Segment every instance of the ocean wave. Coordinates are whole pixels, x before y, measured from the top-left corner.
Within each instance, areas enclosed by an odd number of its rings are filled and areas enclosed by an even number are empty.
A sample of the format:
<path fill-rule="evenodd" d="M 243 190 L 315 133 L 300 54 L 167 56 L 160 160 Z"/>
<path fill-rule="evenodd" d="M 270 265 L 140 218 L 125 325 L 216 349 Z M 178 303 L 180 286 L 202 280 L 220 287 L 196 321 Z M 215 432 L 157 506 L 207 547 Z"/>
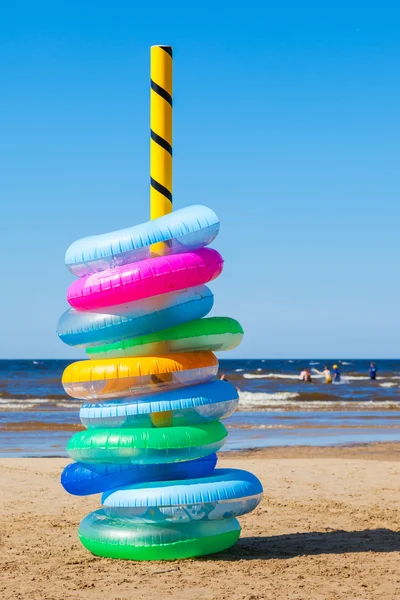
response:
<path fill-rule="evenodd" d="M 318 362 L 312 361 L 309 363 L 311 367 L 311 365 L 318 365 L 322 363 Z"/>
<path fill-rule="evenodd" d="M 247 407 L 258 407 L 262 406 L 264 407 L 273 406 L 277 403 L 286 402 L 291 399 L 292 400 L 301 396 L 298 393 L 286 392 L 266 393 L 262 392 L 256 393 L 244 391 L 239 391 L 240 406 Z"/>
<path fill-rule="evenodd" d="M 245 370 L 241 368 L 237 368 L 239 369 L 235 369 L 235 372 L 242 372 Z"/>
<path fill-rule="evenodd" d="M 0 407 L 5 406 L 11 403 L 15 405 L 20 407 L 22 406 L 26 406 L 28 403 L 32 405 L 47 404 L 51 402 L 51 400 L 47 398 L 0 398 Z"/>
<path fill-rule="evenodd" d="M 350 400 L 336 400 L 338 399 L 326 400 L 319 399 L 311 400 L 298 400 L 300 394 L 288 392 L 266 393 L 256 393 L 239 391 L 239 396 L 240 400 L 239 409 L 254 408 L 262 408 L 276 410 L 288 408 L 305 409 L 309 409 L 345 407 L 350 410 L 380 408 L 400 408 L 400 401 L 392 400 L 373 400 L 375 401 L 363 400 L 358 401 Z"/>
<path fill-rule="evenodd" d="M 10 410 L 17 409 L 21 410 L 21 408 L 26 409 L 31 409 L 36 407 L 38 405 L 31 403 L 26 403 L 23 405 L 20 403 L 6 402 L 8 403 L 1 404 L 0 407 L 0 412 L 3 410 Z"/>
<path fill-rule="evenodd" d="M 290 374 L 268 373 L 257 374 L 253 373 L 244 373 L 242 378 L 249 379 L 264 379 L 268 378 L 275 379 L 288 379 L 299 380 L 299 375 L 294 374 Z"/>
<path fill-rule="evenodd" d="M 397 383 L 389 382 L 386 382 L 379 384 L 380 387 L 387 388 L 397 387 L 398 384 Z"/>
<path fill-rule="evenodd" d="M 369 376 L 349 375 L 342 375 L 342 379 L 346 381 L 346 380 L 351 381 L 363 380 L 363 381 L 367 380 L 371 380 Z M 380 380 L 385 379 L 382 377 L 378 377 L 375 379 Z"/>
<path fill-rule="evenodd" d="M 353 364 L 352 362 L 340 361 L 339 362 L 343 365 L 349 365 Z"/>
<path fill-rule="evenodd" d="M 60 400 L 63 400 L 67 397 L 65 393 L 52 394 L 50 393 L 45 396 L 37 397 L 28 393 L 24 393 L 0 391 L 0 401 L 5 400 L 11 401 L 9 400 L 36 402 L 48 402 Z"/>
<path fill-rule="evenodd" d="M 51 398 L 14 398 L 0 398 L 0 411 L 13 409 L 14 410 L 24 411 L 30 409 L 35 408 L 39 411 L 39 406 L 47 405 L 53 408 L 79 409 L 82 405 L 82 402 L 78 403 L 75 401 L 68 401 L 68 399 L 58 402 Z"/>

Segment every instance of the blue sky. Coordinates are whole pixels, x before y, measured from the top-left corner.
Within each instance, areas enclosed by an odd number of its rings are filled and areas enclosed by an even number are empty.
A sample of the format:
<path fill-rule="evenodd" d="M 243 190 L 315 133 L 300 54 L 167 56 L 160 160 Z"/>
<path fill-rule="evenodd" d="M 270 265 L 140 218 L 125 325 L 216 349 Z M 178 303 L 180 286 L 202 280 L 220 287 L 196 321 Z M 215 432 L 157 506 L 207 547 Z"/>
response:
<path fill-rule="evenodd" d="M 174 207 L 200 203 L 213 207 L 221 219 L 221 232 L 214 245 L 225 256 L 225 272 L 212 286 L 215 296 L 214 314 L 238 317 L 246 331 L 245 340 L 229 357 L 399 357 L 398 342 L 400 336 L 398 263 L 400 106 L 398 12 L 394 3 L 302 2 L 270 3 L 250 1 L 237 6 L 230 2 L 157 2 L 148 3 L 91 1 L 47 2 L 14 2 L 2 7 L 0 18 L 0 145 L 1 251 L 2 261 L 0 357 L 74 357 L 82 354 L 60 343 L 55 333 L 57 319 L 66 307 L 65 292 L 72 278 L 64 265 L 64 251 L 78 237 L 120 228 L 149 219 L 149 47 L 160 42 L 174 46 Z"/>

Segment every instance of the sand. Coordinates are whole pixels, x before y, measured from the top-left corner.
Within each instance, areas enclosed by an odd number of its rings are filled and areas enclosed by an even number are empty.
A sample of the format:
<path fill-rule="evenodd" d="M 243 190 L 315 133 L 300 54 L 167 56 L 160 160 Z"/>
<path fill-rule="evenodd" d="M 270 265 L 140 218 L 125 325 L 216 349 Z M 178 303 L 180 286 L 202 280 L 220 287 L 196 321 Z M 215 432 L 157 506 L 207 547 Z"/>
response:
<path fill-rule="evenodd" d="M 143 599 L 208 600 L 244 600 L 281 599 L 298 600 L 379 599 L 392 600 L 400 598 L 400 493 L 400 445 L 385 444 L 347 448 L 283 448 L 236 454 L 223 454 L 219 465 L 249 469 L 259 476 L 265 487 L 264 499 L 257 510 L 241 519 L 243 529 L 241 539 L 231 551 L 205 558 L 171 562 L 137 563 L 96 558 L 87 552 L 78 541 L 77 528 L 81 518 L 99 506 L 99 496 L 80 498 L 67 495 L 59 484 L 59 476 L 67 459 L 0 459 L 0 599 L 65 600 L 79 598 L 91 600 Z"/>

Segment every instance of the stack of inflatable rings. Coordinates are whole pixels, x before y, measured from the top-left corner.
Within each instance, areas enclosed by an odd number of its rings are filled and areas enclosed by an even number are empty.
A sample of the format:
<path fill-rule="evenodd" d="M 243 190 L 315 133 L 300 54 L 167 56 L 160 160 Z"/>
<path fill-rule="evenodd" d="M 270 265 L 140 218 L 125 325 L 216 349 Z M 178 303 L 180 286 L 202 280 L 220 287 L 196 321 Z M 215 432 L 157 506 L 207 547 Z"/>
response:
<path fill-rule="evenodd" d="M 62 485 L 70 494 L 83 495 L 102 493 L 102 508 L 88 515 L 79 526 L 79 537 L 84 546 L 96 555 L 133 560 L 172 559 L 198 556 L 225 550 L 235 543 L 241 533 L 237 517 L 254 509 L 261 500 L 262 486 L 258 479 L 246 470 L 216 469 L 217 453 L 224 443 L 228 431 L 219 421 L 234 413 L 238 403 L 238 392 L 229 382 L 217 380 L 218 362 L 213 352 L 232 349 L 241 342 L 243 331 L 238 322 L 226 317 L 205 318 L 213 306 L 213 296 L 206 284 L 220 275 L 223 265 L 222 257 L 214 250 L 206 248 L 219 232 L 219 221 L 214 212 L 203 206 L 191 206 L 147 223 L 112 233 L 85 238 L 72 244 L 66 254 L 66 266 L 78 277 L 69 288 L 67 298 L 71 307 L 59 320 L 58 335 L 68 345 L 85 348 L 89 359 L 68 365 L 63 375 L 63 386 L 69 396 L 84 400 L 79 416 L 86 430 L 75 434 L 69 441 L 68 454 L 75 461 L 66 467 L 61 478 Z M 160 256 L 154 250 L 154 244 L 162 248 Z"/>

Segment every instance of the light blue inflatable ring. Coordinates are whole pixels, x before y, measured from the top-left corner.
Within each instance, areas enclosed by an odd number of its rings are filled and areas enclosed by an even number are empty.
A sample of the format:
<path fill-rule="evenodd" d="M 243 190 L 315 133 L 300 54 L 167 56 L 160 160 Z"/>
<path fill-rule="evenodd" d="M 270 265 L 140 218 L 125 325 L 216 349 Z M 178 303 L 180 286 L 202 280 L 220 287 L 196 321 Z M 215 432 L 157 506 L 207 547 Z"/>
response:
<path fill-rule="evenodd" d="M 147 395 L 142 397 L 96 403 L 84 404 L 80 410 L 80 418 L 83 425 L 88 429 L 94 428 L 139 427 L 158 427 L 157 413 L 171 412 L 168 416 L 168 426 L 177 426 L 194 425 L 224 419 L 231 415 L 236 409 L 239 401 L 238 393 L 233 385 L 226 381 L 215 380 L 211 382 L 167 391 L 162 394 Z"/>
<path fill-rule="evenodd" d="M 160 242 L 166 242 L 162 254 L 173 254 L 194 251 L 209 245 L 219 232 L 219 219 L 211 209 L 201 205 L 193 205 L 173 212 L 152 221 L 117 231 L 83 238 L 72 243 L 66 252 L 65 264 L 72 273 L 80 277 L 104 270 L 150 258 L 158 254 L 151 250 L 151 245 Z"/>
<path fill-rule="evenodd" d="M 178 480 L 207 476 L 213 471 L 217 463 L 216 453 L 196 460 L 158 465 L 136 465 L 112 463 L 106 464 L 73 463 L 66 466 L 61 475 L 61 483 L 66 491 L 73 495 L 82 496 L 100 493 L 133 483 L 141 483 L 149 481 Z"/>
<path fill-rule="evenodd" d="M 70 345 L 80 347 L 89 347 L 123 340 L 151 333 L 206 316 L 213 306 L 213 294 L 208 287 L 202 285 L 186 290 L 165 294 L 112 307 L 95 311 L 79 311 L 71 308 L 63 314 L 58 322 L 57 333 L 63 342 Z"/>
<path fill-rule="evenodd" d="M 105 492 L 102 497 L 103 510 L 110 518 L 136 520 L 150 523 L 167 521 L 174 522 L 208 521 L 233 518 L 247 513 L 253 510 L 260 502 L 263 490 L 261 483 L 256 476 L 246 471 L 237 469 L 215 469 L 211 475 L 197 479 L 189 479 L 181 483 L 176 481 L 154 482 L 129 485 L 116 490 Z"/>

